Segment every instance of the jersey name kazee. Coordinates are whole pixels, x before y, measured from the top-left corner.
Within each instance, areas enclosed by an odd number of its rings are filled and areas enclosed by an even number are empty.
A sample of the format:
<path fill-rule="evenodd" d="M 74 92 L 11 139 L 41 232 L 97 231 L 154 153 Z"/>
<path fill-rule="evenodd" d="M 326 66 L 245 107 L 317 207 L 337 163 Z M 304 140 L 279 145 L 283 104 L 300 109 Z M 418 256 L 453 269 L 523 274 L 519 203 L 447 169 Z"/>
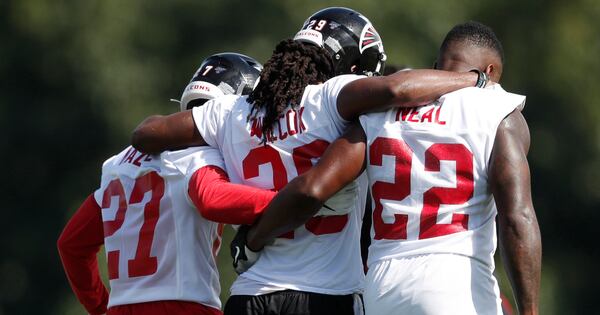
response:
<path fill-rule="evenodd" d="M 142 162 L 147 162 L 152 161 L 152 159 L 151 155 L 144 153 L 138 151 L 132 147 L 130 147 L 118 164 L 119 165 L 120 165 L 124 163 L 129 163 L 134 165 L 140 167 Z"/>
<path fill-rule="evenodd" d="M 307 129 L 303 121 L 302 116 L 305 107 L 300 107 L 296 109 L 294 108 L 288 110 L 285 114 L 280 115 L 276 124 L 277 126 L 271 133 L 266 135 L 266 137 L 269 142 L 273 142 L 279 140 L 283 140 L 290 136 L 305 132 Z M 256 137 L 261 140 L 263 135 L 262 129 L 263 123 L 263 117 L 255 117 L 250 119 L 250 123 L 251 127 L 250 132 L 250 137 Z"/>

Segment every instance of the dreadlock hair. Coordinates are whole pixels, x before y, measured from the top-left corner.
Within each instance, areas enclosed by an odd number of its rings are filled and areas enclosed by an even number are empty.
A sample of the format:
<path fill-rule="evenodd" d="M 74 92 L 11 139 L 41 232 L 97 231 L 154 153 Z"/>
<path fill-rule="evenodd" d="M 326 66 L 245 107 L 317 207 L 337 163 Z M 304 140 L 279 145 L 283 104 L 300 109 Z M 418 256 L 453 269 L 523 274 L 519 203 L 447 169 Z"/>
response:
<path fill-rule="evenodd" d="M 326 81 L 334 75 L 334 68 L 332 60 L 328 52 L 324 49 L 315 45 L 287 39 L 280 42 L 276 47 L 270 59 L 265 63 L 257 85 L 247 98 L 248 103 L 253 105 L 248 119 L 255 118 L 263 108 L 265 112 L 262 121 L 262 142 L 266 145 L 275 123 L 279 121 L 279 117 L 288 106 L 295 108 L 299 107 L 304 90 L 307 85 Z"/>
<path fill-rule="evenodd" d="M 445 51 L 451 42 L 467 42 L 476 46 L 488 48 L 497 53 L 502 63 L 504 63 L 504 54 L 502 45 L 493 30 L 489 27 L 479 22 L 473 21 L 468 21 L 468 22 L 454 26 L 447 34 L 440 48 L 440 52 Z"/>

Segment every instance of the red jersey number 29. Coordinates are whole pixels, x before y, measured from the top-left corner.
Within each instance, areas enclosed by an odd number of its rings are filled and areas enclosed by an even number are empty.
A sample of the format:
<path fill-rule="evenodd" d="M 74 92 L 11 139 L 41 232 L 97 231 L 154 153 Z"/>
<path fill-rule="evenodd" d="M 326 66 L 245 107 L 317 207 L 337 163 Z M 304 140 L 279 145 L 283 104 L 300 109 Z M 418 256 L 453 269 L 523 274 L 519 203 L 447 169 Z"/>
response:
<path fill-rule="evenodd" d="M 243 160 L 243 171 L 244 179 L 250 179 L 260 176 L 260 165 L 270 164 L 272 171 L 272 179 L 274 190 L 281 190 L 288 182 L 287 177 L 288 177 L 286 168 L 278 151 L 269 145 L 253 148 Z M 312 167 L 312 159 L 320 157 L 324 152 L 330 143 L 324 140 L 314 140 L 313 142 L 294 148 L 292 152 L 292 156 L 295 168 L 298 175 L 302 174 Z M 335 216 L 317 216 L 310 219 L 305 225 L 306 229 L 315 235 L 322 235 L 342 232 L 348 221 L 348 214 Z M 294 238 L 293 230 L 279 237 L 286 238 Z"/>
<path fill-rule="evenodd" d="M 118 206 L 114 220 L 110 221 L 104 221 L 103 225 L 105 238 L 111 236 L 120 229 L 124 222 L 126 213 L 130 205 L 141 203 L 146 192 L 151 192 L 151 197 L 149 201 L 144 204 L 144 210 L 143 221 L 138 234 L 138 241 L 135 256 L 133 259 L 128 260 L 127 269 L 128 277 L 134 277 L 145 276 L 153 274 L 157 271 L 157 257 L 153 257 L 150 252 L 152 247 L 156 225 L 159 218 L 159 209 L 160 201 L 164 194 L 164 180 L 155 172 L 150 172 L 136 179 L 134 185 L 133 189 L 127 201 L 122 183 L 119 179 L 115 179 L 110 182 L 103 194 L 102 205 L 102 209 L 111 208 L 112 197 L 117 197 Z M 114 250 L 107 253 L 109 279 L 111 280 L 120 278 L 119 262 L 120 250 Z"/>
<path fill-rule="evenodd" d="M 437 224 L 438 212 L 441 204 L 452 205 L 461 205 L 473 197 L 474 186 L 473 169 L 473 153 L 462 144 L 454 143 L 438 143 L 430 146 L 425 152 L 424 166 L 426 172 L 440 172 L 440 161 L 456 161 L 456 188 L 438 187 L 432 187 L 423 194 L 423 207 L 421 211 L 419 223 L 419 239 L 425 239 L 468 230 L 468 221 L 469 217 L 467 214 L 453 213 L 450 224 Z M 374 238 L 377 240 L 382 239 L 407 239 L 408 214 L 394 214 L 394 223 L 385 223 L 382 218 L 383 208 L 381 199 L 400 201 L 411 195 L 411 174 L 413 151 L 405 142 L 399 139 L 379 137 L 373 142 L 369 149 L 371 165 L 382 166 L 383 156 L 395 156 L 394 183 L 378 181 L 373 184 L 372 193 L 375 206 L 373 213 Z"/>

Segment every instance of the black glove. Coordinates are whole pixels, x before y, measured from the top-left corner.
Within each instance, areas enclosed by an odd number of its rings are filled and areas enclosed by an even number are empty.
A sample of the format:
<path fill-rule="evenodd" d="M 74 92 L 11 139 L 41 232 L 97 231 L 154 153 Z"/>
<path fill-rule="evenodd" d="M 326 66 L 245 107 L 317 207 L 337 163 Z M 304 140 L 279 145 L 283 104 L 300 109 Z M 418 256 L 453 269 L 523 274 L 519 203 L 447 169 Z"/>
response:
<path fill-rule="evenodd" d="M 233 266 L 237 274 L 240 274 L 248 270 L 258 259 L 260 255 L 260 252 L 255 252 L 251 250 L 246 246 L 247 238 L 247 234 L 251 226 L 244 225 L 240 225 L 238 229 L 236 234 L 230 245 L 230 249 L 231 255 L 233 259 Z"/>

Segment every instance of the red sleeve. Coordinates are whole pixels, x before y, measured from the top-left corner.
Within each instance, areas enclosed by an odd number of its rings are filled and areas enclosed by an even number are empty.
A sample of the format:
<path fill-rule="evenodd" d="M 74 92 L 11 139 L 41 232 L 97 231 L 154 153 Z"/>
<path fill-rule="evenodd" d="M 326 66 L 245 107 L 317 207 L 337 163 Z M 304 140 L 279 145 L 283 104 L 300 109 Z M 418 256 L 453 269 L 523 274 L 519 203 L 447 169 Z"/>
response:
<path fill-rule="evenodd" d="M 103 231 L 103 225 L 101 215 L 101 210 L 94 199 L 93 195 L 90 195 L 84 202 L 66 225 L 58 240 L 57 244 L 62 263 L 72 288 L 79 301 L 86 309 L 91 314 L 102 314 L 106 313 L 108 301 L 108 292 L 101 280 L 99 274 L 97 258 L 97 253 L 104 242 Z"/>
<path fill-rule="evenodd" d="M 192 201 L 203 217 L 212 221 L 229 224 L 241 224 L 250 225 L 257 219 L 274 196 L 276 192 L 256 188 L 248 186 L 230 183 L 227 175 L 224 170 L 218 167 L 209 165 L 199 169 L 194 173 L 189 182 L 188 193 Z"/>

